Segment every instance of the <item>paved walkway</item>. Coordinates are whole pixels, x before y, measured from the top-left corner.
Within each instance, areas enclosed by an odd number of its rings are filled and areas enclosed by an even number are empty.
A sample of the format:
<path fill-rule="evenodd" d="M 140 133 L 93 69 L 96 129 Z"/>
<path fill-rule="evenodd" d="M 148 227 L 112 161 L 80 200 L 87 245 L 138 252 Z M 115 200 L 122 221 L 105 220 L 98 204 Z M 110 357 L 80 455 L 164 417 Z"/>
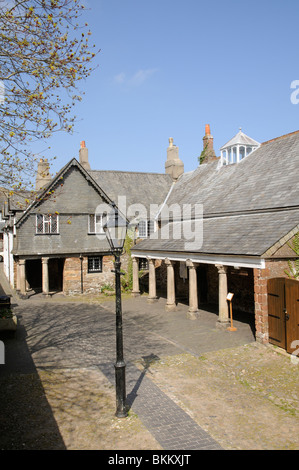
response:
<path fill-rule="evenodd" d="M 164 312 L 165 298 L 154 304 L 149 304 L 143 298 L 129 299 L 123 302 L 124 338 L 124 352 L 126 363 L 127 403 L 138 416 L 164 450 L 182 450 L 221 449 L 220 445 L 206 432 L 183 410 L 154 384 L 147 373 L 151 360 L 167 354 L 178 354 L 190 352 L 197 357 L 207 351 L 237 346 L 254 341 L 252 329 L 240 316 L 240 321 L 235 320 L 238 331 L 234 333 L 219 330 L 216 326 L 217 315 L 210 311 L 201 311 L 198 320 L 187 319 L 187 306 L 180 304 L 176 312 Z M 2 373 L 23 372 L 30 366 L 26 363 L 26 358 L 34 358 L 34 363 L 37 368 L 51 369 L 57 368 L 98 367 L 114 385 L 114 363 L 115 345 L 111 338 L 115 337 L 114 328 L 114 302 L 107 302 L 100 305 L 95 304 L 71 303 L 58 296 L 45 302 L 41 297 L 37 296 L 31 300 L 17 301 L 16 312 L 19 317 L 21 328 L 18 345 L 11 343 L 7 351 L 7 363 Z M 30 354 L 25 355 L 22 346 L 22 334 L 26 335 L 26 345 Z M 132 362 L 143 360 L 144 367 L 141 371 Z M 7 284 L 2 280 L 3 289 L 9 294 Z"/>
<path fill-rule="evenodd" d="M 138 415 L 146 427 L 165 450 L 220 450 L 221 446 L 207 433 L 183 410 L 154 384 L 149 378 L 145 376 L 146 369 L 142 372 L 133 365 L 129 363 L 126 368 L 126 383 L 128 392 L 127 403 L 132 410 Z M 114 383 L 114 376 L 111 369 L 111 363 L 106 366 L 102 365 L 100 367 L 101 371 Z"/>
<path fill-rule="evenodd" d="M 230 333 L 217 328 L 217 315 L 210 311 L 200 310 L 198 319 L 190 320 L 187 316 L 188 306 L 179 304 L 176 312 L 165 313 L 164 308 L 165 300 L 161 299 L 157 304 L 148 304 L 143 297 L 124 302 L 124 318 L 128 317 L 138 325 L 140 336 L 146 328 L 153 335 L 164 340 L 170 348 L 174 347 L 183 352 L 187 352 L 197 356 L 205 352 L 217 349 L 232 347 L 254 341 L 252 329 L 248 323 L 244 323 L 244 317 L 234 323 L 238 328 L 238 333 Z M 133 365 L 128 363 L 126 370 L 127 387 L 130 391 L 127 398 L 129 404 L 163 448 L 167 450 L 220 450 L 221 446 L 208 434 L 184 411 L 158 388 L 146 375 L 147 368 L 151 361 L 151 356 L 144 356 L 145 367 L 142 372 Z M 114 378 L 110 364 L 107 368 L 102 364 L 101 369 L 113 384 Z M 154 361 L 156 356 L 152 354 Z"/>

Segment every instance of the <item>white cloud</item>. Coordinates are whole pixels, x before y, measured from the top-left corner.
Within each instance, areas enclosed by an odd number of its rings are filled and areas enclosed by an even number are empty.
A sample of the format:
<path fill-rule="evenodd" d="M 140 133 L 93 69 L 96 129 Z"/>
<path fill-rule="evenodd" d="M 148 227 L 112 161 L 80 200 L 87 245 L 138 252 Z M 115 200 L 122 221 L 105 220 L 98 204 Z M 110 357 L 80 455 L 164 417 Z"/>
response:
<path fill-rule="evenodd" d="M 126 77 L 126 75 L 123 71 L 114 77 L 114 82 L 118 84 L 126 84 L 133 87 L 138 86 L 142 84 L 151 76 L 158 70 L 156 69 L 139 69 L 134 75 L 130 77 Z"/>
<path fill-rule="evenodd" d="M 135 74 L 130 80 L 130 84 L 137 86 L 143 83 L 152 75 L 158 70 L 156 69 L 142 69 L 135 73 Z"/>
<path fill-rule="evenodd" d="M 114 82 L 119 84 L 124 83 L 125 79 L 125 74 L 126 73 L 122 72 L 120 73 L 114 77 Z"/>

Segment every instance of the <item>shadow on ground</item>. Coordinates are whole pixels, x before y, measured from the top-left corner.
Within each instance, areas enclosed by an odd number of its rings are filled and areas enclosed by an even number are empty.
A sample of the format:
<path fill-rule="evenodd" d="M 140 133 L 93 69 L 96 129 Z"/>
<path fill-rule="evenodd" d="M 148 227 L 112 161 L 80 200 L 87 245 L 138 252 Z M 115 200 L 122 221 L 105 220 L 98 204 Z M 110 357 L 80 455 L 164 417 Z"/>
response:
<path fill-rule="evenodd" d="M 0 450 L 64 450 L 65 446 L 44 391 L 42 384 L 28 348 L 26 339 L 27 335 L 24 327 L 19 326 L 14 337 L 4 333 L 0 334 L 0 340 L 4 342 L 5 348 L 5 365 L 0 365 L 0 387 L 1 391 L 0 410 Z"/>

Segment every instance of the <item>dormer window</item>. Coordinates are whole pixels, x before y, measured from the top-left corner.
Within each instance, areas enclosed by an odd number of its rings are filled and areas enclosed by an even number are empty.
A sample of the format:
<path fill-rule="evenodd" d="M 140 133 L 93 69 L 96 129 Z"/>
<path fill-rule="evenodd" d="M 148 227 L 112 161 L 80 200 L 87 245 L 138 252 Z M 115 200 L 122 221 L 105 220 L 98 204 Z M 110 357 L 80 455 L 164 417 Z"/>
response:
<path fill-rule="evenodd" d="M 59 218 L 58 214 L 49 214 L 45 215 L 41 214 L 37 214 L 36 217 L 36 234 L 58 234 L 59 232 Z"/>
<path fill-rule="evenodd" d="M 220 161 L 221 165 L 227 165 L 231 164 L 238 163 L 250 154 L 260 146 L 260 143 L 249 137 L 241 131 L 241 127 L 239 131 L 227 144 L 220 148 L 221 154 L 221 159 Z"/>

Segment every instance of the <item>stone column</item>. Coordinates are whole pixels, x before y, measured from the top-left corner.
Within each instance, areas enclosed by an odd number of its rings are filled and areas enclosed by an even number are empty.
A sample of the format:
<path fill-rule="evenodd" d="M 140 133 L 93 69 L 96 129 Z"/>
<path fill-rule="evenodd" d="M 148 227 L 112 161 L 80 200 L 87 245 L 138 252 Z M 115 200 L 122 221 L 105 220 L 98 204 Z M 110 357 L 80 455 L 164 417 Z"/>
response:
<path fill-rule="evenodd" d="M 171 311 L 176 310 L 175 295 L 175 285 L 174 266 L 174 262 L 169 260 L 170 259 L 165 259 L 165 263 L 167 267 L 167 297 L 166 310 Z"/>
<path fill-rule="evenodd" d="M 188 310 L 190 319 L 193 319 L 197 317 L 198 309 L 198 302 L 197 281 L 197 277 L 196 266 L 192 261 L 188 260 L 187 259 L 186 264 L 189 270 L 189 310 Z"/>
<path fill-rule="evenodd" d="M 219 275 L 219 314 L 218 323 L 226 325 L 229 321 L 229 315 L 228 306 L 227 299 L 226 301 L 228 291 L 227 288 L 227 267 L 222 265 L 214 265 L 217 267 Z"/>
<path fill-rule="evenodd" d="M 132 259 L 133 269 L 133 285 L 132 296 L 135 297 L 139 296 L 140 295 L 139 284 L 139 262 L 138 258 L 133 257 Z"/>
<path fill-rule="evenodd" d="M 147 302 L 151 303 L 157 301 L 156 290 L 156 285 L 155 260 L 153 259 L 148 258 L 149 272 L 149 295 L 147 301 Z"/>
<path fill-rule="evenodd" d="M 18 284 L 21 296 L 27 296 L 26 291 L 26 269 L 25 271 L 26 263 L 25 265 L 26 261 L 25 259 L 20 259 L 19 262 L 18 275 L 19 281 L 18 279 Z"/>
<path fill-rule="evenodd" d="M 49 296 L 49 275 L 48 264 L 49 258 L 47 257 L 43 257 L 42 260 L 42 291 L 43 295 L 48 296 Z"/>

